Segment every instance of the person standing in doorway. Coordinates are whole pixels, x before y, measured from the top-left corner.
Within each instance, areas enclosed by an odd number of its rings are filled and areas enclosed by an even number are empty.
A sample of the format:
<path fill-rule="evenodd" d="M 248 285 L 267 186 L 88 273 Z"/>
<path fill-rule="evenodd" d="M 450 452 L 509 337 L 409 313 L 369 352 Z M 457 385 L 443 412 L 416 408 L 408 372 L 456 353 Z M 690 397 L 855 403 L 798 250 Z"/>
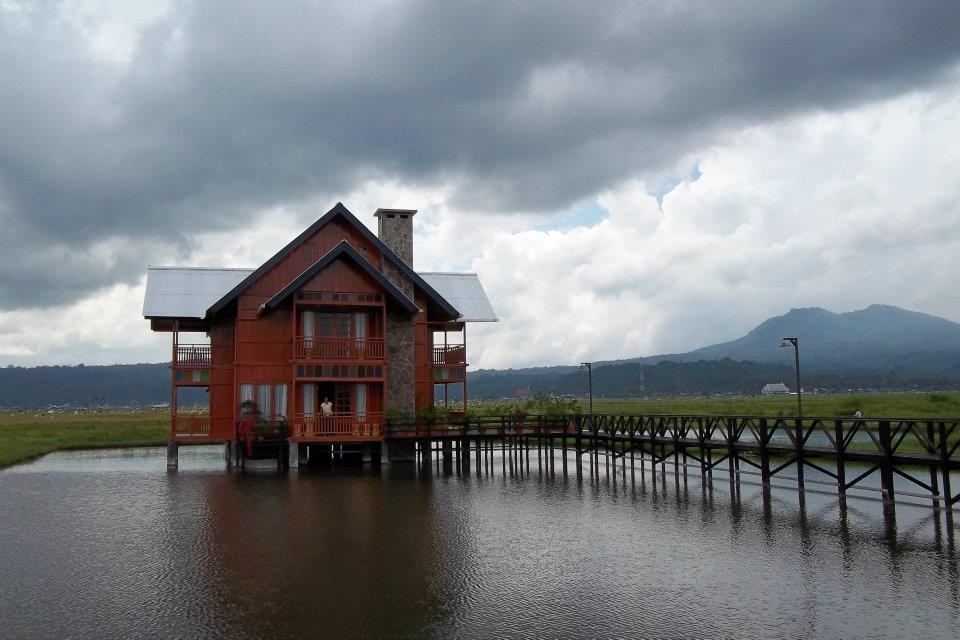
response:
<path fill-rule="evenodd" d="M 322 417 L 329 417 L 333 415 L 333 405 L 328 397 L 324 397 L 324 399 L 320 406 Z"/>

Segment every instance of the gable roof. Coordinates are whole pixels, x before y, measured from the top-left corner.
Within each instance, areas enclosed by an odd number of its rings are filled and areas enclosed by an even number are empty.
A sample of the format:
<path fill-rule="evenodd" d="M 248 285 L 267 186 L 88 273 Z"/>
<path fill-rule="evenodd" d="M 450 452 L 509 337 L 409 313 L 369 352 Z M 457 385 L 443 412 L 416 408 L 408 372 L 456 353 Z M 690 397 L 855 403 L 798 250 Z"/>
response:
<path fill-rule="evenodd" d="M 425 293 L 430 300 L 452 319 L 458 318 L 460 313 L 408 265 L 402 260 L 348 210 L 342 203 L 338 202 L 336 205 L 287 245 L 219 299 L 206 312 L 206 316 L 212 316 L 224 309 L 252 284 L 326 224 L 337 218 L 341 219 L 358 231 L 369 241 L 376 246 L 381 255 Z"/>
<path fill-rule="evenodd" d="M 350 259 L 380 285 L 388 295 L 404 308 L 408 313 L 415 313 L 419 310 L 416 304 L 374 267 L 345 240 L 341 240 L 339 244 L 329 251 L 264 304 L 265 308 L 271 311 L 319 272 L 338 258 L 345 257 Z"/>
<path fill-rule="evenodd" d="M 481 284 L 478 275 L 473 273 L 429 272 L 419 272 L 420 276 L 427 282 L 460 312 L 459 322 L 497 322 L 498 318 Z"/>

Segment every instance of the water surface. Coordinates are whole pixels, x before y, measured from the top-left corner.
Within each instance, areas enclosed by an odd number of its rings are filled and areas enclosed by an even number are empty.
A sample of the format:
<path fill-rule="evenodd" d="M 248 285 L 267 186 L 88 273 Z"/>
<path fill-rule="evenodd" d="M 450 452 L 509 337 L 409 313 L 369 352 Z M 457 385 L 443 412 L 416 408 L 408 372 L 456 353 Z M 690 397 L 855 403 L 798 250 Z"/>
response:
<path fill-rule="evenodd" d="M 899 505 L 894 517 L 875 500 L 848 499 L 845 506 L 834 494 L 776 488 L 766 495 L 755 483 L 701 482 L 700 477 L 600 468 L 550 476 L 535 466 L 521 473 L 498 458 L 468 474 L 423 473 L 407 467 L 312 469 L 286 474 L 225 472 L 219 447 L 182 447 L 180 471 L 167 474 L 161 448 L 58 453 L 0 473 L 0 629 L 10 638 L 612 637 L 820 638 L 953 637 L 960 619 L 960 579 L 953 520 L 931 508 Z"/>

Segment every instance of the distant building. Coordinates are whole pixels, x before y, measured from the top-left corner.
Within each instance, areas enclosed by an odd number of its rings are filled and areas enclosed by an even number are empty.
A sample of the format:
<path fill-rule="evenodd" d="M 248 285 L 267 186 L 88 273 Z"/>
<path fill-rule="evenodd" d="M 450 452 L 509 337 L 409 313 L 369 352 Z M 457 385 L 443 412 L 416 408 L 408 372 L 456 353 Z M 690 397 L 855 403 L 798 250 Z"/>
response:
<path fill-rule="evenodd" d="M 766 383 L 761 390 L 761 394 L 765 396 L 770 395 L 789 394 L 791 393 L 788 388 L 784 383 L 780 382 L 780 383 Z"/>

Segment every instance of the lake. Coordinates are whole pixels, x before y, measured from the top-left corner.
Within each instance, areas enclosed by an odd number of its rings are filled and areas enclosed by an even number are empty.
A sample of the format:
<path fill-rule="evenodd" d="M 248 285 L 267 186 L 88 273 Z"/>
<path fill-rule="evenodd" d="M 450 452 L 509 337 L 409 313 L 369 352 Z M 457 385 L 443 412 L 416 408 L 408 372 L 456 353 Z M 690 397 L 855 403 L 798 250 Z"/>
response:
<path fill-rule="evenodd" d="M 498 457 L 467 474 L 417 471 L 413 466 L 305 468 L 290 473 L 225 471 L 220 447 L 182 447 L 179 472 L 167 473 L 162 448 L 61 452 L 0 472 L 0 635 L 12 638 L 448 638 L 531 637 L 954 638 L 960 619 L 960 578 L 955 527 L 960 518 L 922 506 L 898 504 L 895 517 L 876 500 L 785 488 L 765 492 L 755 483 L 732 484 L 717 474 L 709 487 L 698 476 L 600 467 L 552 476 L 533 467 L 521 473 Z"/>

